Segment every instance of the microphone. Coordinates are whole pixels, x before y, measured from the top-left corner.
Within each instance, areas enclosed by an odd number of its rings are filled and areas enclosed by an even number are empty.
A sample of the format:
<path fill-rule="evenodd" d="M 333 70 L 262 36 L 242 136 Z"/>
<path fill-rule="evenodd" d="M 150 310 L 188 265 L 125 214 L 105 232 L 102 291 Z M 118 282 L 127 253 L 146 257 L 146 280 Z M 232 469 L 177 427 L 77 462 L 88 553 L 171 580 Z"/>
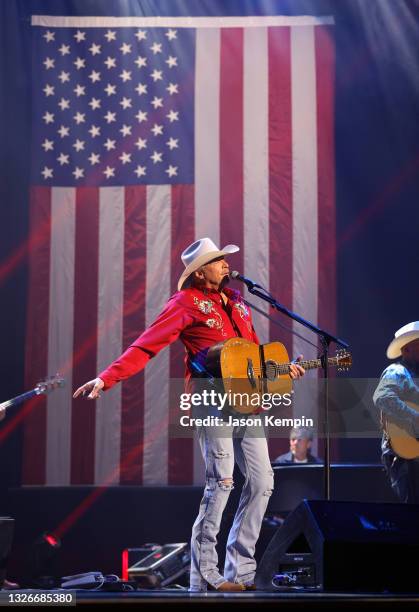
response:
<path fill-rule="evenodd" d="M 230 273 L 230 277 L 235 280 L 238 280 L 246 284 L 249 289 L 254 288 L 252 287 L 257 287 L 261 288 L 259 285 L 250 279 L 242 275 L 237 271 L 233 271 Z"/>

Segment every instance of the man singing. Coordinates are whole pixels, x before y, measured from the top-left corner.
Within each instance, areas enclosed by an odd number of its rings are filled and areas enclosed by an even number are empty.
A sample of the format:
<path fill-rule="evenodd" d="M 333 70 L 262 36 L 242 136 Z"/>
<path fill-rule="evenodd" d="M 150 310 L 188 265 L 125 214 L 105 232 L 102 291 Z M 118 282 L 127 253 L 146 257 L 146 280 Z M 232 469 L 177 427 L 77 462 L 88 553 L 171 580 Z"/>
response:
<path fill-rule="evenodd" d="M 213 427 L 199 426 L 197 430 L 206 468 L 206 485 L 199 512 L 192 531 L 190 591 L 206 591 L 208 587 L 221 591 L 242 591 L 253 587 L 256 565 L 254 553 L 262 521 L 273 487 L 273 477 L 265 435 L 251 435 L 247 428 L 223 427 L 222 435 Z M 181 255 L 185 269 L 178 282 L 178 291 L 170 298 L 162 312 L 155 321 L 124 353 L 96 378 L 86 383 L 76 390 L 74 397 L 84 395 L 93 400 L 117 383 L 139 372 L 159 351 L 179 338 L 183 343 L 187 351 L 185 381 L 189 388 L 193 380 L 194 369 L 192 363 L 204 363 L 206 353 L 211 346 L 233 337 L 240 337 L 258 343 L 258 339 L 253 328 L 251 314 L 238 292 L 225 287 L 229 279 L 229 266 L 224 257 L 240 250 L 232 244 L 220 250 L 210 238 L 203 238 L 190 245 Z M 219 572 L 216 546 L 222 515 L 233 486 L 233 471 L 235 461 L 246 478 L 239 504 L 228 539 L 224 575 Z M 290 366 L 290 378 L 295 379 L 304 375 L 304 369 L 296 363 Z"/>

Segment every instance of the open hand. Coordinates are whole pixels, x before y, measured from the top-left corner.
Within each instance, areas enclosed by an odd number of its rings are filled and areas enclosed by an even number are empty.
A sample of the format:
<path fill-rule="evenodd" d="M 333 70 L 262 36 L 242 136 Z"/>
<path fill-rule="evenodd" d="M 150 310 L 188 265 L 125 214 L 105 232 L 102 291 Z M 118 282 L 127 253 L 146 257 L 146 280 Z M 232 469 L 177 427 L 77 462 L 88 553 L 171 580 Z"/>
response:
<path fill-rule="evenodd" d="M 305 369 L 297 363 L 303 359 L 303 355 L 300 355 L 291 363 L 290 368 L 290 377 L 294 380 L 302 377 L 305 373 Z"/>
<path fill-rule="evenodd" d="M 90 381 L 89 381 L 77 389 L 73 395 L 73 398 L 78 398 L 81 394 L 83 398 L 87 394 L 87 399 L 96 399 L 100 397 L 100 392 L 102 388 L 103 390 L 104 385 L 104 381 L 100 378 L 96 378 Z"/>

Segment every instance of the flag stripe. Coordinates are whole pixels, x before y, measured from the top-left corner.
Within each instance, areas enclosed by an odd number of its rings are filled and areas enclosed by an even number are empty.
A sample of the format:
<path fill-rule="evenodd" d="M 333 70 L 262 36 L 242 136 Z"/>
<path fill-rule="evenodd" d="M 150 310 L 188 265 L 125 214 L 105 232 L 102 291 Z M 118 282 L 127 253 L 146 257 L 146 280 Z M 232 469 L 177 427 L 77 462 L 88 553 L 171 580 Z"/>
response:
<path fill-rule="evenodd" d="M 244 192 L 243 202 L 244 214 L 244 267 L 244 274 L 250 278 L 258 279 L 258 283 L 267 288 L 269 287 L 269 189 L 268 136 L 268 62 L 267 29 L 263 28 L 245 29 L 244 36 L 244 134 L 243 138 L 244 154 L 243 164 Z M 255 311 L 252 322 L 258 331 L 259 342 L 269 342 L 269 321 Z M 259 307 L 268 313 L 268 305 L 262 302 Z"/>
<path fill-rule="evenodd" d="M 195 84 L 195 235 L 194 240 L 207 236 L 211 238 L 216 244 L 220 245 L 220 106 L 220 81 L 221 41 L 220 30 L 216 27 L 209 29 L 197 29 L 196 33 Z M 192 457 L 193 467 L 193 485 L 201 485 L 204 481 L 205 470 L 201 449 L 196 435 L 193 441 Z"/>
<path fill-rule="evenodd" d="M 314 33 L 312 28 L 299 29 L 291 28 L 292 133 L 293 161 L 293 309 L 312 321 L 317 321 L 317 284 L 318 278 L 317 255 L 317 143 L 316 120 L 316 92 L 314 54 Z M 294 336 L 294 352 L 304 352 L 308 358 L 314 357 L 313 350 Z M 302 328 L 299 324 L 294 324 L 295 330 L 301 332 Z M 302 332 L 311 338 L 311 333 Z"/>
<path fill-rule="evenodd" d="M 76 387 L 93 378 L 97 371 L 97 332 L 98 310 L 98 256 L 99 234 L 99 192 L 98 188 L 84 187 L 76 190 L 76 224 L 74 312 L 74 337 L 73 380 Z M 95 460 L 95 404 L 86 405 L 85 399 L 79 398 L 73 401 L 71 435 L 72 444 L 71 463 L 71 484 L 90 484 L 94 483 Z"/>
<path fill-rule="evenodd" d="M 318 256 L 319 278 L 318 289 L 319 325 L 336 334 L 336 239 L 334 160 L 334 57 L 334 49 L 330 29 L 324 27 L 316 29 L 316 72 L 317 94 L 318 190 L 319 223 L 318 228 Z"/>
<path fill-rule="evenodd" d="M 195 237 L 209 236 L 218 245 L 220 241 L 220 212 L 219 208 L 220 194 L 220 145 L 219 134 L 220 124 L 219 108 L 220 86 L 220 33 L 218 29 L 211 30 L 199 30 L 196 35 L 195 105 Z"/>
<path fill-rule="evenodd" d="M 181 259 L 181 254 L 187 244 L 194 242 L 194 194 L 193 187 L 189 185 L 177 185 L 172 187 L 171 213 L 172 217 L 171 234 L 171 295 L 177 290 L 177 282 L 184 268 Z M 193 479 L 193 449 L 192 438 L 181 438 L 169 437 L 168 456 L 168 483 L 172 485 L 190 484 Z M 183 381 L 185 370 L 185 348 L 178 342 L 170 346 L 170 401 L 169 406 L 171 417 L 169 421 L 175 423 L 179 418 L 180 411 L 179 406 L 179 393 L 183 391 L 184 385 Z"/>
<path fill-rule="evenodd" d="M 291 53 L 289 28 L 270 28 L 268 34 L 269 76 L 269 198 L 270 202 L 269 215 L 270 291 L 276 299 L 288 308 L 293 306 L 293 262 L 293 236 L 292 232 L 293 222 L 292 131 L 291 98 Z M 292 334 L 270 324 L 270 340 L 283 342 L 287 348 L 292 353 Z M 273 459 L 289 449 L 287 439 L 270 437 L 269 442 L 270 455 Z M 274 318 L 291 328 L 292 322 L 278 313 L 273 313 Z"/>
<path fill-rule="evenodd" d="M 48 371 L 50 375 L 57 373 L 65 377 L 66 386 L 58 392 L 50 394 L 47 399 L 47 434 L 46 483 L 55 486 L 70 484 L 71 432 L 72 380 L 71 356 L 73 352 L 74 296 L 75 221 L 75 189 L 53 188 L 51 200 L 51 250 L 50 273 L 50 309 L 48 337 Z"/>
<path fill-rule="evenodd" d="M 127 348 L 138 336 L 145 327 L 145 290 L 146 268 L 146 188 L 142 186 L 126 187 L 125 202 L 125 231 L 124 248 L 125 252 L 124 287 L 123 348 Z M 120 483 L 129 485 L 141 484 L 142 480 L 144 432 L 144 373 L 123 382 L 122 388 L 121 407 L 121 454 L 120 458 L 121 468 Z"/>
<path fill-rule="evenodd" d="M 144 460 L 143 473 L 143 484 L 147 485 L 158 484 L 167 484 L 168 478 L 168 421 L 169 399 L 169 361 L 170 353 L 166 350 L 157 355 L 148 365 L 145 374 Z M 148 186 L 147 191 L 147 264 L 146 289 L 146 328 L 150 325 L 163 308 L 165 303 L 170 296 L 171 236 L 171 191 L 169 186 Z"/>
<path fill-rule="evenodd" d="M 220 107 L 220 238 L 221 248 L 227 244 L 243 245 L 243 29 L 231 29 L 221 31 Z M 239 270 L 243 270 L 243 251 L 235 255 L 235 262 Z"/>
<path fill-rule="evenodd" d="M 30 197 L 30 224 L 29 259 L 28 304 L 26 346 L 25 385 L 28 390 L 34 387 L 39 380 L 43 380 L 46 376 L 48 363 L 47 348 L 49 309 L 50 240 L 51 208 L 50 188 L 42 187 L 32 187 Z M 45 484 L 46 470 L 46 401 L 43 396 L 26 417 L 24 424 L 24 449 L 22 461 L 23 482 L 28 485 L 35 484 Z"/>
<path fill-rule="evenodd" d="M 317 260 L 318 248 L 317 161 L 316 96 L 314 30 L 309 27 L 303 29 L 291 28 L 292 135 L 293 157 L 293 310 L 310 321 L 316 323 L 318 316 L 317 300 L 318 274 L 318 264 Z M 295 416 L 304 415 L 317 416 L 317 396 L 314 391 L 312 379 L 317 379 L 317 372 L 313 370 L 307 373 L 302 384 L 294 385 L 293 410 Z M 293 350 L 294 356 L 302 354 L 309 359 L 316 357 L 317 350 L 294 335 Z M 293 322 L 294 331 L 316 343 L 315 336 L 297 323 Z"/>
<path fill-rule="evenodd" d="M 99 257 L 98 280 L 99 284 L 98 317 L 98 348 L 97 367 L 100 372 L 122 352 L 122 331 L 124 260 L 124 208 L 125 200 L 123 187 L 105 187 L 100 189 L 99 204 L 100 209 L 99 224 Z M 119 384 L 101 397 L 101 401 L 96 403 L 95 483 L 100 484 L 111 481 L 119 482 L 121 393 L 121 388 Z"/>

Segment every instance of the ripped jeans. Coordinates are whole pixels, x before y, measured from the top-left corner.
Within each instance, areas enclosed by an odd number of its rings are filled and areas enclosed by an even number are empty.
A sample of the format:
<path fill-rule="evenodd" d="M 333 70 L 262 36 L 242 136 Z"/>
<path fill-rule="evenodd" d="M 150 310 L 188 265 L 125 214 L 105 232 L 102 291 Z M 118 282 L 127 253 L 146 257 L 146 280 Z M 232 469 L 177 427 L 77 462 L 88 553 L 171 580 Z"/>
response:
<path fill-rule="evenodd" d="M 193 526 L 191 544 L 191 560 L 190 591 L 206 591 L 208 584 L 216 588 L 225 581 L 247 584 L 253 584 L 256 568 L 254 553 L 262 522 L 273 487 L 273 476 L 268 451 L 267 441 L 262 428 L 233 427 L 225 425 L 220 434 L 220 427 L 197 427 L 199 440 L 206 467 L 206 485 L 198 516 Z M 216 546 L 222 515 L 233 487 L 233 472 L 235 460 L 245 478 L 241 496 L 227 543 L 224 576 L 219 572 Z"/>

